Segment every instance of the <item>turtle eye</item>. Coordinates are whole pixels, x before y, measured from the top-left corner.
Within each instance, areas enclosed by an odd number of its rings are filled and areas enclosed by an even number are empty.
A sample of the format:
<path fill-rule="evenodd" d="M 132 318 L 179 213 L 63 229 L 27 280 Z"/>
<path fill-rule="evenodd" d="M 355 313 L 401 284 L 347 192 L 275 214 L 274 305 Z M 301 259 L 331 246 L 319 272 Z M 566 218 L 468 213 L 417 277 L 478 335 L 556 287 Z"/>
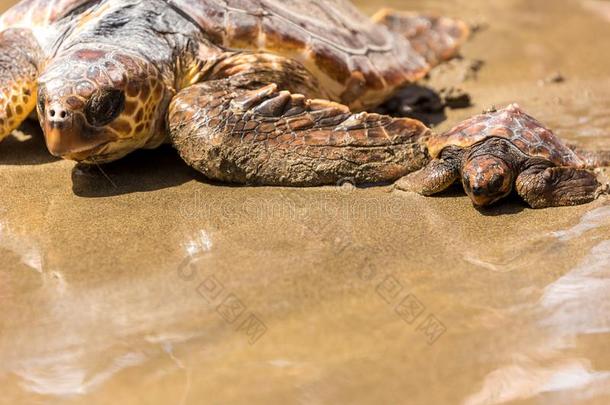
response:
<path fill-rule="evenodd" d="M 504 176 L 499 174 L 494 174 L 488 184 L 488 189 L 489 193 L 494 193 L 500 190 L 502 187 L 504 183 Z"/>
<path fill-rule="evenodd" d="M 42 91 L 40 91 L 38 92 L 37 103 L 38 109 L 40 112 L 40 113 L 44 115 L 45 109 L 45 99 L 44 95 Z"/>
<path fill-rule="evenodd" d="M 85 111 L 87 121 L 92 125 L 100 127 L 108 124 L 118 117 L 123 110 L 125 105 L 125 95 L 121 90 L 115 89 L 102 89 L 92 95 L 87 104 Z"/>

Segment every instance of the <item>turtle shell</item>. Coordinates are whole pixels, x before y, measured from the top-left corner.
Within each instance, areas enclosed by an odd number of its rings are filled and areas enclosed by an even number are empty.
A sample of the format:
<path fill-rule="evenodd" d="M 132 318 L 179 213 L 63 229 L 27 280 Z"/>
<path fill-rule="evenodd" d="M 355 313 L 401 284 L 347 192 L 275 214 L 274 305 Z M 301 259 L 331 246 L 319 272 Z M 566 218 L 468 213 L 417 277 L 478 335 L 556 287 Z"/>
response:
<path fill-rule="evenodd" d="M 31 29 L 38 42 L 44 50 L 48 51 L 53 49 L 59 31 L 47 28 L 51 25 L 68 17 L 73 17 L 77 20 L 83 21 L 82 13 L 94 7 L 98 2 L 87 0 L 22 0 L 16 4 L 0 16 L 0 31 L 9 28 L 20 28 Z"/>
<path fill-rule="evenodd" d="M 296 59 L 302 63 L 319 78 L 335 98 L 348 104 L 353 100 L 345 99 L 344 92 L 378 92 L 384 96 L 394 88 L 423 77 L 430 68 L 424 57 L 413 48 L 407 39 L 392 32 L 362 13 L 347 0 L 165 0 L 197 23 L 215 44 L 231 49 L 265 51 Z M 353 99 L 357 99 L 362 94 L 354 94 Z"/>
<path fill-rule="evenodd" d="M 427 143 L 429 154 L 433 157 L 437 157 L 445 147 L 450 146 L 469 147 L 490 137 L 497 137 L 507 139 L 522 152 L 528 156 L 545 158 L 558 166 L 584 167 L 584 161 L 568 147 L 551 131 L 534 118 L 522 111 L 518 104 L 512 104 L 504 109 L 476 116 L 469 119 L 441 135 L 430 138 Z"/>
<path fill-rule="evenodd" d="M 8 27 L 14 27 L 33 28 L 43 26 L 56 21 L 64 17 L 80 7 L 89 4 L 94 4 L 89 0 L 22 0 L 4 13 L 0 18 L 0 29 L 5 29 Z"/>
<path fill-rule="evenodd" d="M 331 99 L 342 102 L 357 110 L 377 105 L 384 100 L 397 88 L 423 77 L 434 63 L 453 54 L 467 34 L 465 25 L 449 19 L 420 17 L 404 14 L 396 22 L 387 14 L 379 24 L 358 10 L 349 0 L 155 0 L 163 15 L 162 7 L 171 7 L 185 19 L 199 27 L 213 44 L 228 50 L 265 51 L 297 60 L 316 76 Z M 46 26 L 70 17 L 70 21 L 80 25 L 100 17 L 111 8 L 120 14 L 121 5 L 138 4 L 133 0 L 124 2 L 108 0 L 22 0 L 0 18 L 0 27 L 23 27 L 32 28 Z M 47 30 L 34 30 L 39 42 L 46 48 L 55 42 Z M 395 33 L 397 25 L 408 30 Z M 396 28 L 391 31 L 384 23 Z M 178 24 L 177 29 L 187 26 Z"/>
<path fill-rule="evenodd" d="M 318 69 L 338 82 L 345 83 L 350 79 L 362 81 L 366 86 L 380 89 L 416 80 L 424 75 L 430 68 L 424 57 L 413 48 L 407 39 L 395 34 L 362 13 L 347 0 L 162 0 L 186 18 L 194 22 L 204 31 L 212 42 L 225 48 L 267 51 L 292 57 L 304 63 L 314 62 Z M 0 27 L 37 27 L 56 22 L 71 13 L 82 8 L 95 7 L 99 1 L 85 0 L 22 0 L 0 17 Z"/>

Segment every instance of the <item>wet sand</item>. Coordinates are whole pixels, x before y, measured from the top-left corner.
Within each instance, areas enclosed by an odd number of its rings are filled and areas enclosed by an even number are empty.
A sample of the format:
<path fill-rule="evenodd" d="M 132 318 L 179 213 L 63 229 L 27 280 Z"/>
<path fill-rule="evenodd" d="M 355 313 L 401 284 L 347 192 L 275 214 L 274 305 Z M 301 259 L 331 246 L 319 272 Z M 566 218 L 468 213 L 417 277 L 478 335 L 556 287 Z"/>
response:
<path fill-rule="evenodd" d="M 0 306 L 0 403 L 175 404 L 275 403 L 540 404 L 610 404 L 610 206 L 608 197 L 580 207 L 531 210 L 515 199 L 483 212 L 475 210 L 459 189 L 435 198 L 392 192 L 387 188 L 352 189 L 331 187 L 312 189 L 244 188 L 210 184 L 180 162 L 170 148 L 138 153 L 105 168 L 106 173 L 75 171 L 73 163 L 50 158 L 34 125 L 25 126 L 23 135 L 0 144 Z M 477 0 L 408 2 L 409 8 L 441 12 L 484 26 L 463 49 L 464 58 L 486 61 L 477 79 L 462 83 L 475 102 L 472 108 L 448 111 L 439 131 L 490 106 L 517 102 L 567 140 L 592 148 L 610 148 L 610 1 Z M 561 83 L 544 82 L 558 70 L 567 79 Z M 404 1 L 384 1 L 388 7 L 406 8 Z"/>

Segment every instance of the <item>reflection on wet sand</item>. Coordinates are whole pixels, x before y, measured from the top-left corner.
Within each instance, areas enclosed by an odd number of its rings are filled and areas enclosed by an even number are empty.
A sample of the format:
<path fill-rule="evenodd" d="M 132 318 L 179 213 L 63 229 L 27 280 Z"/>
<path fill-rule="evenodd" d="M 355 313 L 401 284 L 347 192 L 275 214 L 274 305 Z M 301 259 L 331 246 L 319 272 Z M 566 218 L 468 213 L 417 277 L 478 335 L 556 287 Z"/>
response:
<path fill-rule="evenodd" d="M 109 364 L 95 366 L 102 369 L 91 375 L 79 366 L 87 359 L 74 353 L 67 353 L 63 355 L 34 359 L 22 365 L 14 372 L 23 379 L 22 385 L 24 389 L 33 393 L 58 397 L 68 397 L 76 395 L 87 395 L 124 368 L 139 364 L 144 361 L 144 356 L 139 353 L 127 353 L 115 359 L 110 359 Z"/>
<path fill-rule="evenodd" d="M 0 248 L 5 252 L 4 255 L 14 255 L 20 259 L 21 263 L 33 270 L 42 273 L 42 259 L 39 247 L 34 242 L 22 239 L 13 234 L 8 226 L 0 222 Z"/>
<path fill-rule="evenodd" d="M 453 403 L 480 404 L 513 403 L 610 403 L 610 355 L 606 347 L 610 334 L 610 209 L 608 196 L 585 206 L 532 211 L 516 198 L 477 212 L 458 187 L 434 199 L 392 191 L 387 187 L 353 189 L 348 186 L 307 189 L 243 188 L 208 183 L 182 163 L 170 148 L 134 154 L 120 162 L 89 171 L 48 156 L 39 132 L 25 126 L 23 134 L 0 144 L 0 304 L 3 310 L 0 319 L 0 403 L 168 404 L 229 403 L 397 403 L 420 404 Z M 475 105 L 464 110 L 449 110 L 439 131 L 490 106 L 517 102 L 566 139 L 586 147 L 610 149 L 610 100 L 610 56 L 602 39 L 610 36 L 602 1 L 468 1 L 414 0 L 407 7 L 437 11 L 486 26 L 464 49 L 465 58 L 486 60 L 476 79 L 463 83 Z M 544 82 L 544 78 L 559 70 L 567 79 L 561 83 Z M 400 0 L 387 0 L 387 6 L 407 8 Z M 379 5 L 361 1 L 368 13 Z"/>
<path fill-rule="evenodd" d="M 591 230 L 602 227 L 606 227 L 610 225 L 610 206 L 602 206 L 604 207 L 597 208 L 585 213 L 578 224 L 566 230 L 562 230 L 553 232 L 552 235 L 559 239 L 561 241 L 567 241 L 571 239 L 576 238 Z"/>
<path fill-rule="evenodd" d="M 509 364 L 497 368 L 486 376 L 481 389 L 464 402 L 469 405 L 495 403 L 499 403 L 535 397 L 544 394 L 556 394 L 572 391 L 571 401 L 590 401 L 596 398 L 603 398 L 610 394 L 610 370 L 597 370 L 592 361 L 578 353 L 578 340 L 593 335 L 598 339 L 607 341 L 610 337 L 610 305 L 607 300 L 610 289 L 610 240 L 604 240 L 592 248 L 579 264 L 562 277 L 545 287 L 541 299 L 529 309 L 541 327 L 541 334 L 533 346 L 531 340 L 524 350 L 516 350 L 510 354 Z M 606 211 L 606 218 L 610 218 L 610 212 L 604 208 L 597 209 Z M 572 229 L 582 229 L 582 222 Z M 522 306 L 518 311 L 525 311 Z"/>
<path fill-rule="evenodd" d="M 583 6 L 591 11 L 593 15 L 603 18 L 610 23 L 610 5 L 607 1 L 599 0 L 583 0 Z"/>

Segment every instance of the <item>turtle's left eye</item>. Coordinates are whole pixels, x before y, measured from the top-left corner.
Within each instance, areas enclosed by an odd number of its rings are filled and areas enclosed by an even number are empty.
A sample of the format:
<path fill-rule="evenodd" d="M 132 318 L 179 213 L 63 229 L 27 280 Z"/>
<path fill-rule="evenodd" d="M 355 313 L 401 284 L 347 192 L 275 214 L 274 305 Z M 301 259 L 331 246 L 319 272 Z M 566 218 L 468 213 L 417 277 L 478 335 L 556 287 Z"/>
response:
<path fill-rule="evenodd" d="M 500 190 L 502 187 L 504 183 L 504 176 L 499 174 L 494 174 L 488 184 L 488 190 L 490 193 L 494 193 Z"/>
<path fill-rule="evenodd" d="M 39 90 L 37 100 L 38 108 L 41 114 L 44 114 L 45 110 L 45 98 L 44 94 L 42 90 Z"/>
<path fill-rule="evenodd" d="M 93 125 L 100 127 L 108 124 L 120 115 L 124 108 L 125 104 L 125 95 L 123 91 L 115 89 L 102 89 L 92 95 L 88 102 L 85 110 L 85 114 L 88 122 Z"/>

